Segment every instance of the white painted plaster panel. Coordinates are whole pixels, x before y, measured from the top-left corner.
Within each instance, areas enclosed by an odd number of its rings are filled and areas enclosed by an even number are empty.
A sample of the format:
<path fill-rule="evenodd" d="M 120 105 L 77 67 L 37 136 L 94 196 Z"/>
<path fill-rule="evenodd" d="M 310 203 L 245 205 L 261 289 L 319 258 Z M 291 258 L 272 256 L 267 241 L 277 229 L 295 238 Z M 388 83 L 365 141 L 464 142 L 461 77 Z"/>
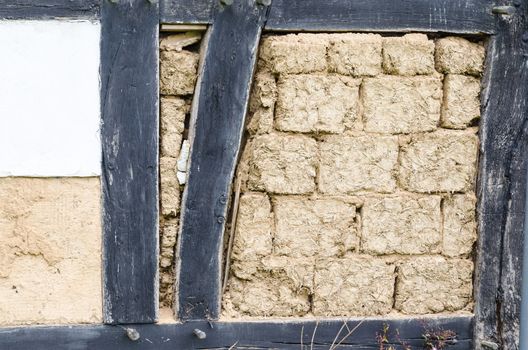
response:
<path fill-rule="evenodd" d="M 100 24 L 87 21 L 70 21 L 51 20 L 47 21 L 0 21 L 0 176 L 86 176 L 101 175 L 99 60 Z"/>

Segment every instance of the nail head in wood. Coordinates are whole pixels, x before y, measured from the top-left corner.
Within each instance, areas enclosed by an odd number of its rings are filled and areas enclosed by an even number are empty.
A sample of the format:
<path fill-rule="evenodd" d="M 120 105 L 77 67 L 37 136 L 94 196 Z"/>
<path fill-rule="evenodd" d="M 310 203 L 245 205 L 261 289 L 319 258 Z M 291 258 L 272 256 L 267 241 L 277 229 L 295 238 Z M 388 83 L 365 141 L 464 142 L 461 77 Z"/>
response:
<path fill-rule="evenodd" d="M 492 8 L 492 13 L 496 14 L 507 15 L 513 15 L 515 12 L 515 8 L 512 6 L 496 6 Z"/>
<path fill-rule="evenodd" d="M 126 328 L 126 334 L 129 339 L 133 341 L 136 341 L 140 339 L 140 334 L 136 329 L 132 328 Z"/>
<path fill-rule="evenodd" d="M 201 340 L 206 339 L 206 333 L 203 331 L 197 328 L 193 330 L 193 334 L 199 339 Z"/>

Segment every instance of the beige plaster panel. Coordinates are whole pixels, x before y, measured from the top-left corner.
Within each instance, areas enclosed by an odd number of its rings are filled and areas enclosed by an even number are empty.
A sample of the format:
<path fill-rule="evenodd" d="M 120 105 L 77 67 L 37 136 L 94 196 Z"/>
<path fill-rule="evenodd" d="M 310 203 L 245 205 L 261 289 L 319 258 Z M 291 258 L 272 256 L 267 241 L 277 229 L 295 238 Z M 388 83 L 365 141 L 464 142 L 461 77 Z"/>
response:
<path fill-rule="evenodd" d="M 99 178 L 1 178 L 0 183 L 0 268 L 0 325 L 33 324 L 89 323 L 102 322 L 101 259 L 101 192 Z"/>

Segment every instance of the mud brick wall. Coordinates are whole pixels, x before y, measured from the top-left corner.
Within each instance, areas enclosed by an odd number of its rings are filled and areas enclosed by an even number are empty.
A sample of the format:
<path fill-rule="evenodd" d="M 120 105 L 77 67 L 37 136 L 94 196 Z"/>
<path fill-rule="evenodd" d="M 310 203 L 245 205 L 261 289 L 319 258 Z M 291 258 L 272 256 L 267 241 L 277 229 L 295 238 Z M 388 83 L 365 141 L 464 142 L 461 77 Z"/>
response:
<path fill-rule="evenodd" d="M 483 70 L 484 46 L 458 37 L 447 37 L 433 40 L 421 33 L 388 38 L 374 34 L 292 34 L 265 37 L 260 48 L 258 67 L 250 101 L 246 144 L 236 175 L 242 183 L 228 285 L 223 299 L 224 317 L 268 317 L 383 315 L 391 313 L 418 314 L 467 312 L 472 310 L 473 245 L 477 237 L 475 212 L 476 204 L 474 189 L 477 172 L 480 77 Z"/>
<path fill-rule="evenodd" d="M 179 225 L 180 203 L 180 196 L 186 181 L 187 160 L 189 152 L 189 143 L 187 139 L 186 123 L 188 120 L 192 98 L 197 77 L 199 54 L 192 49 L 200 40 L 201 35 L 197 32 L 164 36 L 161 41 L 160 46 L 160 191 L 160 259 L 159 263 L 160 275 L 160 308 L 172 307 L 174 278 L 174 266 L 175 258 L 174 253 Z"/>

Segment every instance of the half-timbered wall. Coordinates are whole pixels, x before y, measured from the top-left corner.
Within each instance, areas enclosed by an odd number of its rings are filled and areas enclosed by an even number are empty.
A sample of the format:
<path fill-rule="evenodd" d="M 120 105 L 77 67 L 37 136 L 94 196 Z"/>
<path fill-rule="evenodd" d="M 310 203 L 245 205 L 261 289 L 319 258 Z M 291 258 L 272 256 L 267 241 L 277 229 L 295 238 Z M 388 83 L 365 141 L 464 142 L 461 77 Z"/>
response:
<path fill-rule="evenodd" d="M 196 83 L 199 59 L 198 50 L 202 32 L 190 32 L 183 34 L 167 35 L 161 39 L 160 46 L 160 178 L 160 259 L 159 263 L 160 275 L 160 307 L 167 309 L 169 316 L 174 297 L 174 288 L 175 248 L 179 227 L 181 197 L 187 178 L 187 165 L 190 148 L 188 128 L 192 99 Z"/>
<path fill-rule="evenodd" d="M 0 303 L 0 325 L 83 323 L 102 323 L 102 304 L 101 281 L 102 277 L 101 248 L 102 239 L 100 110 L 99 61 L 100 24 L 95 21 L 18 20 L 14 21 L 0 21 L 0 43 L 2 50 L 0 57 Z"/>
<path fill-rule="evenodd" d="M 382 36 L 378 34 L 299 34 L 264 37 L 249 110 L 248 137 L 238 172 L 241 189 L 231 260 L 231 274 L 224 299 L 225 317 L 345 316 L 385 315 L 391 313 L 416 314 L 472 312 L 473 245 L 477 237 L 475 185 L 477 175 L 480 78 L 483 71 L 484 45 L 477 39 L 475 43 L 459 37 L 431 39 L 424 34 L 409 34 L 402 36 Z"/>
<path fill-rule="evenodd" d="M 66 0 L 0 0 L 0 321 L 0 349 L 25 349 L 302 349 L 519 349 L 521 272 L 526 211 L 528 128 L 528 36 L 528 0 Z"/>

